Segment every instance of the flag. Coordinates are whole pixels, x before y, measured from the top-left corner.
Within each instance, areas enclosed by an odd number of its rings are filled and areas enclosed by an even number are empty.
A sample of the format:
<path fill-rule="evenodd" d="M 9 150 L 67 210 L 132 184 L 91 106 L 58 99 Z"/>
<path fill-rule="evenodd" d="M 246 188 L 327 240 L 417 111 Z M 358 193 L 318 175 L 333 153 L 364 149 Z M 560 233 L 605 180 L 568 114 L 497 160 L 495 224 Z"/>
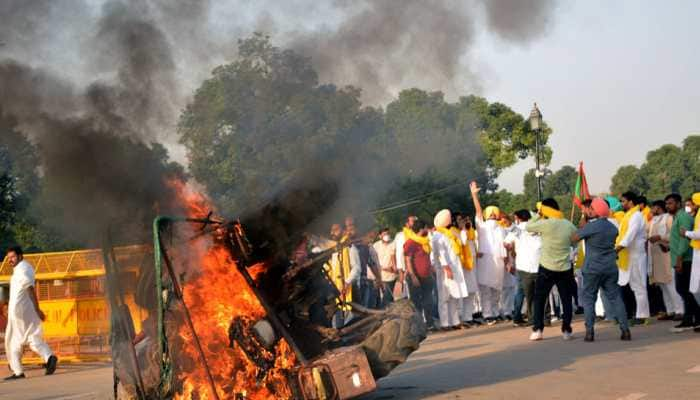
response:
<path fill-rule="evenodd" d="M 573 195 L 573 201 L 579 208 L 583 208 L 582 202 L 591 198 L 583 166 L 583 162 L 580 162 L 579 165 L 578 175 Z"/>

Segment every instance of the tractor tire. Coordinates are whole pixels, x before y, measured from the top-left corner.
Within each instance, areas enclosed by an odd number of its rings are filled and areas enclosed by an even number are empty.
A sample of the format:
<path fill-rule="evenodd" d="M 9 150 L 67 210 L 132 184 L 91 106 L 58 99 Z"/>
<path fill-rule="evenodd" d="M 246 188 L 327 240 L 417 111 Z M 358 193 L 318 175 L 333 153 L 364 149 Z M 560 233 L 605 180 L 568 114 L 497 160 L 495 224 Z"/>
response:
<path fill-rule="evenodd" d="M 391 304 L 387 309 L 382 324 L 363 341 L 361 345 L 367 356 L 373 376 L 377 380 L 387 375 L 397 366 L 406 361 L 409 355 L 419 348 L 420 343 L 426 338 L 427 328 L 421 315 L 417 313 L 411 301 L 407 299 L 402 299 Z"/>

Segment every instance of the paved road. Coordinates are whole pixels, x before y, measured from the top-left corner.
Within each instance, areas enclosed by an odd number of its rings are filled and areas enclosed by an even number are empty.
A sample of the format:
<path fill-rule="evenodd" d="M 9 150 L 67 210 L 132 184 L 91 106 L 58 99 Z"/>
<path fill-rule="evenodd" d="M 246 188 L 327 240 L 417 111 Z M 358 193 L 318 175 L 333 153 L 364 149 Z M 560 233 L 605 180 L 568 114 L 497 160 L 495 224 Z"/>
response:
<path fill-rule="evenodd" d="M 505 325 L 454 332 L 430 336 L 418 352 L 389 376 L 379 382 L 379 390 L 365 400 L 455 399 L 524 400 L 534 399 L 591 400 L 683 400 L 700 399 L 700 334 L 692 332 L 681 334 L 668 334 L 671 323 L 655 322 L 648 327 L 632 328 L 633 342 L 620 342 L 617 327 L 609 322 L 597 327 L 597 342 L 588 344 L 582 340 L 582 321 L 574 324 L 576 339 L 567 343 L 560 338 L 557 326 L 545 330 L 545 340 L 541 342 L 528 342 L 529 328 L 513 328 Z"/>
<path fill-rule="evenodd" d="M 380 381 L 378 391 L 361 400 L 468 399 L 546 400 L 551 399 L 574 400 L 683 400 L 700 399 L 700 333 L 668 334 L 671 323 L 654 322 L 651 326 L 633 329 L 633 342 L 620 342 L 616 327 L 611 324 L 600 324 L 596 343 L 584 343 L 581 336 L 582 326 L 580 321 L 575 324 L 576 340 L 562 342 L 556 326 L 545 331 L 546 340 L 534 344 L 527 341 L 529 330 L 502 325 L 433 335 L 426 340 L 420 350 L 390 376 Z M 111 366 L 105 364 L 62 365 L 55 376 L 45 377 L 40 369 L 28 370 L 29 380 L 0 384 L 0 400 L 82 400 L 111 398 Z"/>
<path fill-rule="evenodd" d="M 0 400 L 89 400 L 96 399 L 101 400 L 112 399 L 112 368 L 110 363 L 95 363 L 93 364 L 62 364 L 53 376 L 44 376 L 44 368 L 27 368 L 25 372 L 27 379 L 9 382 L 0 382 Z M 3 366 L 3 377 L 10 374 L 4 372 L 7 366 Z"/>

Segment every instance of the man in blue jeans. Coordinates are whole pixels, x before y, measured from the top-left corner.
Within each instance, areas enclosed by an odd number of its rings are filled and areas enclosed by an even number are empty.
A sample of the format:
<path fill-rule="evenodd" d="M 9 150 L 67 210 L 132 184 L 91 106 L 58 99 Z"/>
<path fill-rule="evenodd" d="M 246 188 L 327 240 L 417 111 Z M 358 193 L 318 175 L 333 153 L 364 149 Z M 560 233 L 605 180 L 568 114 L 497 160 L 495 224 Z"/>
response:
<path fill-rule="evenodd" d="M 585 240 L 585 258 L 582 271 L 583 277 L 583 302 L 586 325 L 585 342 L 594 342 L 595 307 L 598 291 L 602 288 L 604 296 L 608 299 L 610 307 L 606 312 L 611 311 L 619 323 L 621 331 L 621 340 L 631 340 L 627 317 L 618 282 L 618 269 L 616 260 L 615 241 L 619 230 L 607 219 L 609 208 L 606 202 L 600 198 L 584 201 L 584 213 L 586 220 L 578 231 L 571 236 L 572 243 L 577 243 L 581 240 Z"/>

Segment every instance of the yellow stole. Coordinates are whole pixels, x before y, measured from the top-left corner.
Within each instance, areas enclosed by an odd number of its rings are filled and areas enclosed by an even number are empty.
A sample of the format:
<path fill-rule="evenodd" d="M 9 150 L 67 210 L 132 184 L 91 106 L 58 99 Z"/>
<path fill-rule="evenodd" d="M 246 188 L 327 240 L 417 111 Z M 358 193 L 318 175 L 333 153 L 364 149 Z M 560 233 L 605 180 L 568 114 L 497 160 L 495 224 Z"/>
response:
<path fill-rule="evenodd" d="M 345 247 L 340 250 L 337 263 L 332 262 L 328 263 L 328 271 L 331 279 L 338 290 L 341 292 L 345 285 L 345 279 L 350 275 L 351 265 L 350 267 L 349 247 Z M 346 294 L 344 300 L 348 302 L 352 301 L 352 292 L 350 289 Z M 348 237 L 344 236 L 337 244 L 344 244 L 348 241 Z M 348 305 L 342 308 L 347 311 L 350 309 Z M 340 301 L 344 299 L 339 299 Z"/>
<path fill-rule="evenodd" d="M 625 236 L 627 232 L 631 218 L 633 214 L 640 211 L 639 206 L 636 206 L 625 213 L 620 225 L 619 235 L 616 240 L 616 246 L 619 245 L 622 240 Z M 618 254 L 618 265 L 621 270 L 627 271 L 629 264 L 629 252 L 627 248 L 623 248 Z"/>
<path fill-rule="evenodd" d="M 580 241 L 578 244 L 577 249 L 577 254 L 575 266 L 576 269 L 581 269 L 583 266 L 585 258 L 585 248 L 584 241 Z"/>
<path fill-rule="evenodd" d="M 448 240 L 453 250 L 462 262 L 462 265 L 464 265 L 464 261 L 463 249 L 461 241 L 458 234 L 456 234 L 456 230 L 449 229 L 442 227 L 436 227 L 436 230 L 445 236 Z"/>
<path fill-rule="evenodd" d="M 644 217 L 645 223 L 646 223 L 650 222 L 653 216 L 651 212 L 651 210 L 648 206 L 641 210 L 641 211 Z"/>
<path fill-rule="evenodd" d="M 462 264 L 464 269 L 468 270 L 472 270 L 474 266 L 474 260 L 473 255 L 471 251 L 471 247 L 469 245 L 469 241 L 475 241 L 476 237 L 476 233 L 474 228 L 470 228 L 467 232 L 467 243 L 462 244 Z"/>
<path fill-rule="evenodd" d="M 625 214 L 625 212 L 623 211 L 616 211 L 618 212 L 614 212 L 613 217 L 618 223 L 619 224 L 621 224 L 624 218 Z"/>
<path fill-rule="evenodd" d="M 429 239 L 427 236 L 423 237 L 414 232 L 410 229 L 404 226 L 403 230 L 404 236 L 406 240 L 411 240 L 421 245 L 423 249 L 426 253 L 430 254 L 431 250 Z"/>
<path fill-rule="evenodd" d="M 694 229 L 693 229 L 696 233 L 700 228 L 700 210 L 699 210 L 696 215 L 694 225 Z M 693 249 L 700 250 L 700 240 L 691 240 L 690 245 Z"/>
<path fill-rule="evenodd" d="M 563 213 L 560 211 L 550 207 L 543 205 L 542 205 L 540 209 L 541 214 L 544 216 L 551 219 L 563 219 Z"/>

